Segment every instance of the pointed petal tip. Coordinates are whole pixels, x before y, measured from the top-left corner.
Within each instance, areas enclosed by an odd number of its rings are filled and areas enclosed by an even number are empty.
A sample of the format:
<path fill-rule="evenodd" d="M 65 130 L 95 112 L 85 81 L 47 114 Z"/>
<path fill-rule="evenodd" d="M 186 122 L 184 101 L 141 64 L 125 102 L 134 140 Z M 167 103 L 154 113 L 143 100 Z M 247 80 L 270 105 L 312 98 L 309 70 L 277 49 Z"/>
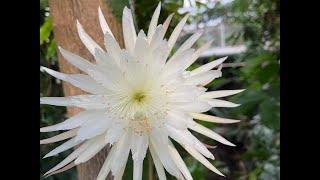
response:
<path fill-rule="evenodd" d="M 49 74 L 50 74 L 54 71 L 46 67 L 42 66 L 40 66 L 40 70 L 41 72 L 45 72 Z"/>
<path fill-rule="evenodd" d="M 221 59 L 222 63 L 223 62 L 229 57 L 227 56 L 223 57 Z"/>
<path fill-rule="evenodd" d="M 233 123 L 237 123 L 241 122 L 241 120 L 233 120 Z"/>
<path fill-rule="evenodd" d="M 75 135 L 75 141 L 81 141 L 86 139 L 81 136 L 77 135 L 76 137 Z"/>
<path fill-rule="evenodd" d="M 211 154 L 209 158 L 213 160 L 215 160 L 215 157 Z"/>
<path fill-rule="evenodd" d="M 43 130 L 45 129 L 44 128 L 40 128 L 40 132 L 47 132 Z"/>
<path fill-rule="evenodd" d="M 44 159 L 50 157 L 51 155 L 49 153 L 47 154 L 43 157 L 41 158 Z"/>
<path fill-rule="evenodd" d="M 40 66 L 40 70 L 41 72 L 45 72 L 45 67 L 44 66 Z"/>
<path fill-rule="evenodd" d="M 46 104 L 47 103 L 46 99 L 47 101 L 49 97 L 40 97 L 40 104 Z"/>
<path fill-rule="evenodd" d="M 79 161 L 79 159 L 77 159 L 74 161 L 75 165 L 78 165 L 82 163 L 83 162 Z"/>
<path fill-rule="evenodd" d="M 230 107 L 238 107 L 242 104 L 238 104 L 234 103 L 233 106 Z"/>
<path fill-rule="evenodd" d="M 81 24 L 77 18 L 76 23 L 76 25 L 78 33 L 81 33 L 83 30 L 83 28 Z"/>
<path fill-rule="evenodd" d="M 63 50 L 63 49 L 59 44 L 58 47 L 59 51 Z"/>
<path fill-rule="evenodd" d="M 126 5 L 123 10 L 123 13 L 126 13 L 131 12 L 131 11 Z"/>
<path fill-rule="evenodd" d="M 49 177 L 48 173 L 49 174 L 50 173 L 46 172 L 42 177 L 45 179 Z"/>
<path fill-rule="evenodd" d="M 224 143 L 226 145 L 236 147 L 236 145 L 228 141 Z"/>
<path fill-rule="evenodd" d="M 172 19 L 175 13 L 170 13 L 172 14 L 169 14 L 166 20 L 166 21 L 170 22 Z"/>
<path fill-rule="evenodd" d="M 161 8 L 161 2 L 160 0 L 155 10 L 156 11 Z"/>

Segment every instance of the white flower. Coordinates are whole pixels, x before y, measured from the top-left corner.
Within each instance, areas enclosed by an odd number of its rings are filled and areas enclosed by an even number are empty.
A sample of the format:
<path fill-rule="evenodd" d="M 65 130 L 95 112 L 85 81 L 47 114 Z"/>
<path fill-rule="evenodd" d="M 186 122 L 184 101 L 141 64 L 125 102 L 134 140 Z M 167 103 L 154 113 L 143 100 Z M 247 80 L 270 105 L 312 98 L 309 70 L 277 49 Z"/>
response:
<path fill-rule="evenodd" d="M 211 62 L 191 71 L 185 69 L 195 62 L 199 55 L 209 47 L 210 42 L 204 45 L 195 51 L 191 47 L 202 34 L 197 32 L 184 42 L 172 56 L 168 57 L 189 15 L 183 18 L 175 28 L 169 39 L 165 41 L 164 36 L 172 17 L 171 14 L 163 24 L 157 25 L 161 5 L 159 4 L 152 18 L 147 35 L 142 30 L 136 35 L 131 12 L 128 8 L 124 7 L 122 21 L 125 49 L 120 48 L 106 22 L 99 7 L 99 18 L 101 27 L 104 33 L 106 51 L 91 39 L 78 21 L 77 26 L 79 34 L 82 41 L 95 58 L 96 63 L 94 64 L 60 47 L 60 52 L 67 61 L 87 74 L 65 74 L 43 67 L 42 70 L 57 78 L 65 81 L 89 93 L 90 94 L 67 97 L 42 97 L 39 103 L 60 106 L 72 106 L 79 107 L 85 110 L 61 123 L 51 126 L 41 128 L 39 132 L 47 132 L 63 130 L 67 131 L 51 138 L 40 141 L 41 144 L 50 143 L 70 139 L 44 156 L 47 158 L 79 145 L 68 157 L 50 170 L 44 175 L 51 175 L 70 168 L 75 165 L 86 162 L 108 144 L 113 145 L 101 169 L 97 179 L 105 179 L 110 171 L 118 179 L 122 178 L 130 149 L 134 164 L 133 180 L 138 180 L 142 178 L 143 161 L 149 148 L 160 180 L 166 179 L 164 169 L 169 173 L 179 179 L 183 177 L 188 180 L 193 178 L 173 144 L 170 138 L 179 143 L 184 149 L 205 166 L 214 172 L 223 176 L 206 158 L 214 159 L 212 153 L 189 130 L 195 131 L 226 145 L 235 146 L 218 134 L 194 121 L 193 119 L 217 123 L 235 123 L 239 121 L 202 114 L 213 107 L 235 107 L 239 105 L 227 101 L 216 99 L 238 93 L 243 90 L 230 90 L 207 92 L 204 86 L 216 78 L 221 76 L 221 63 L 227 58 L 222 58 Z M 217 67 L 217 70 L 210 70 Z"/>

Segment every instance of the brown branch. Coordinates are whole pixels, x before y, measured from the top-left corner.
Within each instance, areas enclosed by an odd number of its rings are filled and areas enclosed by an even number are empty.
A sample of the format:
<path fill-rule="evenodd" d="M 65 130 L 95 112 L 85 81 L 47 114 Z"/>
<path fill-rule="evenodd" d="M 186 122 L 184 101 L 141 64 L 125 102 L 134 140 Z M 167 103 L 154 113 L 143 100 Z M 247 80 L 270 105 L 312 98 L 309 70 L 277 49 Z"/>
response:
<path fill-rule="evenodd" d="M 93 57 L 81 42 L 76 29 L 76 20 L 79 20 L 88 34 L 102 47 L 103 47 L 104 36 L 100 27 L 98 17 L 98 7 L 100 6 L 105 16 L 111 30 L 122 47 L 123 45 L 123 41 L 121 25 L 112 14 L 107 4 L 102 1 L 104 0 L 50 0 L 49 2 L 53 23 L 53 31 L 57 44 L 67 50 L 91 61 L 94 61 Z M 96 179 L 97 175 L 100 170 L 108 152 L 108 148 L 107 147 L 101 151 L 97 155 L 87 162 L 77 166 L 79 180 L 92 180 Z M 61 72 L 70 73 L 80 73 L 80 70 L 72 66 L 58 53 L 58 59 L 60 70 Z M 68 96 L 80 94 L 84 94 L 84 92 L 66 83 L 63 83 L 63 87 L 65 96 Z M 68 108 L 68 116 L 72 116 L 81 111 L 81 109 L 75 108 Z M 113 179 L 109 177 L 108 179 Z"/>

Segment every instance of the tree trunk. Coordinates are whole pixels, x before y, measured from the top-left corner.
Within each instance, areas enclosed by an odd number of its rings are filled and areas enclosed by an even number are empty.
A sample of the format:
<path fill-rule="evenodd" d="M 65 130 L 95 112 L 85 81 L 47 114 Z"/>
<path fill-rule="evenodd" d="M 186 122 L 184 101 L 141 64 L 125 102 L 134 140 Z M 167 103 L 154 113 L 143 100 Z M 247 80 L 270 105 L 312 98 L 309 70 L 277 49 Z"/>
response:
<path fill-rule="evenodd" d="M 113 33 L 121 46 L 123 46 L 123 41 L 121 25 L 112 14 L 106 3 L 101 0 L 50 0 L 49 3 L 51 13 L 53 20 L 53 30 L 57 44 L 65 49 L 91 61 L 93 61 L 93 57 L 82 43 L 78 35 L 76 27 L 76 20 L 78 19 L 88 34 L 103 48 L 103 33 L 100 27 L 98 16 L 98 7 L 100 6 Z M 105 159 L 109 149 L 107 147 L 87 162 L 77 166 L 79 180 L 94 180 L 96 177 Z M 79 73 L 79 70 L 71 65 L 64 59 L 60 53 L 58 53 L 58 58 L 60 70 L 61 72 L 70 73 Z M 84 94 L 84 92 L 64 82 L 63 87 L 65 96 Z M 79 108 L 68 108 L 68 115 L 73 116 L 82 110 Z M 110 176 L 108 179 L 112 179 Z"/>

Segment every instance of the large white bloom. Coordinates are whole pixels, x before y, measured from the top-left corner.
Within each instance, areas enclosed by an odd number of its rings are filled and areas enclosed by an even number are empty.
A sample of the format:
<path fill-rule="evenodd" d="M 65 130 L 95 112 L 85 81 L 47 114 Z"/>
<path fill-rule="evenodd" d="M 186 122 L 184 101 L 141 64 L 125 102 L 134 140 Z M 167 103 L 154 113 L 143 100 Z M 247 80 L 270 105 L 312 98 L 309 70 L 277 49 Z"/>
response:
<path fill-rule="evenodd" d="M 125 7 L 123 11 L 122 23 L 125 49 L 120 48 L 99 8 L 98 13 L 101 27 L 104 33 L 106 51 L 91 39 L 86 33 L 79 22 L 77 22 L 78 33 L 82 41 L 95 58 L 96 63 L 94 64 L 66 50 L 59 48 L 61 53 L 67 61 L 87 74 L 65 74 L 43 67 L 41 68 L 51 75 L 85 91 L 90 94 L 67 97 L 42 97 L 39 103 L 60 106 L 72 106 L 79 107 L 85 110 L 61 123 L 40 129 L 41 132 L 47 132 L 63 130 L 67 131 L 51 138 L 39 141 L 43 144 L 70 139 L 48 153 L 45 157 L 53 156 L 70 148 L 77 147 L 68 157 L 50 170 L 44 175 L 49 175 L 57 173 L 89 160 L 108 144 L 113 145 L 97 178 L 100 180 L 105 179 L 110 171 L 118 179 L 122 178 L 130 150 L 134 163 L 133 179 L 138 180 L 142 178 L 143 161 L 149 147 L 160 180 L 166 179 L 164 168 L 169 173 L 179 179 L 183 177 L 188 180 L 193 179 L 185 164 L 173 144 L 171 138 L 180 144 L 184 149 L 205 166 L 214 172 L 223 176 L 206 158 L 214 159 L 212 153 L 189 130 L 195 131 L 226 145 L 235 146 L 231 142 L 209 129 L 197 123 L 194 119 L 216 123 L 234 123 L 239 121 L 202 114 L 213 107 L 235 107 L 239 105 L 227 101 L 216 99 L 238 93 L 243 90 L 230 90 L 207 92 L 204 86 L 216 78 L 221 76 L 221 63 L 227 58 L 222 58 L 211 62 L 191 71 L 185 69 L 195 62 L 199 55 L 209 47 L 210 42 L 195 50 L 191 48 L 201 34 L 197 32 L 184 42 L 172 56 L 168 57 L 188 17 L 184 17 L 175 28 L 169 39 L 163 38 L 171 20 L 171 14 L 162 25 L 157 25 L 161 5 L 159 4 L 152 18 L 147 35 L 141 30 L 137 35 L 134 26 L 131 11 Z"/>

